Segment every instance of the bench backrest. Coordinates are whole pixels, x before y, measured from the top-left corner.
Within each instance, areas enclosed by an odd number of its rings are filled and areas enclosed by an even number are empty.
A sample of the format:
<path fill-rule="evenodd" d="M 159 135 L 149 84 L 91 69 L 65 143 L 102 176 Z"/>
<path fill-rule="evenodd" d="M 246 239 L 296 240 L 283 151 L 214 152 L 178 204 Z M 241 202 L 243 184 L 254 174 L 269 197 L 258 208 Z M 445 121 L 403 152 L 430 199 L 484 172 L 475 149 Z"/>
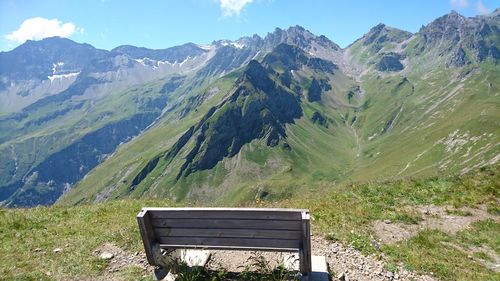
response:
<path fill-rule="evenodd" d="M 286 251 L 298 251 L 303 255 L 310 256 L 310 232 L 309 211 L 305 209 L 276 209 L 254 208 L 143 208 L 137 217 L 148 260 L 154 265 L 153 244 L 158 245 L 162 248 L 195 248 L 218 249 L 261 250 Z"/>
<path fill-rule="evenodd" d="M 295 209 L 269 209 L 235 208 L 143 208 L 138 216 L 139 223 L 143 222 L 149 224 L 151 233 L 146 236 L 153 237 L 164 248 L 187 248 L 252 249 L 295 251 L 302 247 L 303 233 L 304 224 L 309 224 L 309 210 Z"/>

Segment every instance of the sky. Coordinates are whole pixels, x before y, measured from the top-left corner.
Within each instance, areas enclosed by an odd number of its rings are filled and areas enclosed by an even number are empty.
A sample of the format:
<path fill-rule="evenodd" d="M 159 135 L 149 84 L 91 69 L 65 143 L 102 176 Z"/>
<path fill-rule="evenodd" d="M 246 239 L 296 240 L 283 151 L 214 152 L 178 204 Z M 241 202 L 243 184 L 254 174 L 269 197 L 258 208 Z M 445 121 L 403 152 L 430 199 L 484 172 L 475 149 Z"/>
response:
<path fill-rule="evenodd" d="M 66 37 L 81 43 L 88 43 L 98 48 L 109 50 L 120 45 L 132 45 L 156 49 L 160 49 L 191 42 L 199 44 L 208 44 L 215 40 L 224 39 L 236 40 L 240 37 L 256 34 L 264 36 L 278 27 L 283 29 L 296 25 L 300 25 L 317 35 L 324 35 L 344 48 L 367 32 L 379 23 L 416 33 L 424 25 L 452 10 L 469 17 L 491 12 L 498 8 L 500 1 L 496 0 L 254 0 L 63 0 L 0 0 L 0 51 L 9 51 L 28 40 L 39 40 L 47 37 L 56 36 Z"/>

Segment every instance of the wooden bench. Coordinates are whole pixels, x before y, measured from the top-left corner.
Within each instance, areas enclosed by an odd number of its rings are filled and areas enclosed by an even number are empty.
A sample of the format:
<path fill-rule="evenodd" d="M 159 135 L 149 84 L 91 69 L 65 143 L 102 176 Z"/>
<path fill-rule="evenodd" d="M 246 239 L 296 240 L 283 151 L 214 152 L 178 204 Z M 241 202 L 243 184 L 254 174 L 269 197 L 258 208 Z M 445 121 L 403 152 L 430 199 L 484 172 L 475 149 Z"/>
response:
<path fill-rule="evenodd" d="M 139 226 L 148 262 L 157 267 L 156 275 L 159 279 L 169 269 L 171 261 L 163 254 L 161 250 L 180 249 L 255 250 L 292 252 L 299 251 L 299 265 L 300 271 L 306 280 L 310 274 L 311 268 L 310 222 L 309 211 L 305 209 L 233 208 L 143 208 L 137 216 Z"/>

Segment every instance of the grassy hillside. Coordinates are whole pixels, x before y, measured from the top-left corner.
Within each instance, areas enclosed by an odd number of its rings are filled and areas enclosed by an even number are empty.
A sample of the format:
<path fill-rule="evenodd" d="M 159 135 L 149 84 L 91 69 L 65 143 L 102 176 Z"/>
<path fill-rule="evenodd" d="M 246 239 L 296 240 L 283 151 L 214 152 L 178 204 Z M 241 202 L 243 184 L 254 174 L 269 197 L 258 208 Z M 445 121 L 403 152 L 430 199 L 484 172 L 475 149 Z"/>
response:
<path fill-rule="evenodd" d="M 166 156 L 191 126 L 199 128 L 220 122 L 219 131 L 208 131 L 212 139 L 221 138 L 242 126 L 225 123 L 228 108 L 239 108 L 237 103 L 219 108 L 239 87 L 238 77 L 244 76 L 242 68 L 211 83 L 206 82 L 189 91 L 181 87 L 173 95 L 185 93 L 184 101 L 170 111 L 153 127 L 132 141 L 120 147 L 117 152 L 92 171 L 69 192 L 59 200 L 59 204 L 71 205 L 78 203 L 100 201 L 110 198 L 166 197 L 177 201 L 240 203 L 262 196 L 285 198 L 308 190 L 311 186 L 353 181 L 359 182 L 464 173 L 479 166 L 495 164 L 498 160 L 500 128 L 497 123 L 500 118 L 498 94 L 500 82 L 499 66 L 487 62 L 471 64 L 463 67 L 447 67 L 442 61 L 432 62 L 434 67 L 422 77 L 422 67 L 417 64 L 398 72 L 367 71 L 357 82 L 337 68 L 332 74 L 326 71 L 317 72 L 306 67 L 292 71 L 285 69 L 283 62 L 294 65 L 286 55 L 271 53 L 273 73 L 268 75 L 289 92 L 299 91 L 301 115 L 285 125 L 285 132 L 277 147 L 266 144 L 265 135 L 243 145 L 238 153 L 222 157 L 213 167 L 194 170 L 179 177 L 179 171 L 189 157 L 196 159 L 207 158 L 220 152 L 217 145 L 206 146 L 204 152 L 189 156 L 197 141 L 193 136 L 172 159 Z M 319 98 L 311 100 L 310 93 L 313 81 L 328 81 Z M 260 96 L 251 84 L 250 93 Z M 216 107 L 215 114 L 207 113 Z M 192 83 L 188 83 L 183 87 L 191 87 Z M 204 116 L 210 117 L 205 124 Z M 271 97 L 276 93 L 265 93 Z M 275 60 L 276 55 L 283 61 Z M 246 105 L 242 103 L 242 113 Z M 286 79 L 287 73 L 293 73 Z"/>
<path fill-rule="evenodd" d="M 0 200 L 5 204 L 28 206 L 35 204 L 51 204 L 60 196 L 66 184 L 70 184 L 79 180 L 102 159 L 119 145 L 137 135 L 159 116 L 168 99 L 168 94 L 161 91 L 164 80 L 160 80 L 122 91 L 111 92 L 97 102 L 93 101 L 76 100 L 50 101 L 43 104 L 39 103 L 26 109 L 22 113 L 10 115 L 0 122 L 1 131 L 0 136 Z"/>
<path fill-rule="evenodd" d="M 286 200 L 278 200 L 274 198 L 258 198 L 244 206 L 269 207 L 290 207 L 309 208 L 312 215 L 313 233 L 351 245 L 366 254 L 372 254 L 388 263 L 389 269 L 395 270 L 398 262 L 411 270 L 430 273 L 443 280 L 497 280 L 500 274 L 488 268 L 487 264 L 500 255 L 500 211 L 498 204 L 500 197 L 500 175 L 498 165 L 493 167 L 477 169 L 463 176 L 339 185 L 312 185 L 310 191 Z M 144 270 L 135 266 L 127 266 L 112 274 L 105 270 L 110 263 L 99 258 L 94 251 L 105 243 L 113 243 L 131 255 L 137 251 L 143 251 L 135 217 L 142 206 L 180 206 L 168 200 L 127 199 L 96 204 L 70 207 L 40 207 L 29 209 L 0 209 L 0 277 L 7 279 L 28 280 L 32 279 L 43 280 L 111 278 L 118 280 L 152 279 L 152 275 L 144 276 Z M 445 207 L 447 212 L 458 217 L 472 215 L 464 211 L 463 207 L 486 208 L 488 216 L 453 234 L 430 227 L 423 227 L 411 237 L 393 244 L 380 243 L 373 227 L 374 222 L 384 220 L 410 227 L 428 219 L 416 210 L 423 206 Z M 60 252 L 54 252 L 55 248 L 60 248 Z"/>
<path fill-rule="evenodd" d="M 351 179 L 358 180 L 380 179 L 424 175 L 435 175 L 443 173 L 465 172 L 476 166 L 494 163 L 498 157 L 500 129 L 497 122 L 500 118 L 498 95 L 499 91 L 496 85 L 500 85 L 499 66 L 482 65 L 468 69 L 436 69 L 423 79 L 411 73 L 381 77 L 376 75 L 366 76 L 363 85 L 366 92 L 365 98 L 366 108 L 358 112 L 356 125 L 362 144 L 362 153 Z M 461 79 L 456 79 L 471 69 L 472 73 Z"/>

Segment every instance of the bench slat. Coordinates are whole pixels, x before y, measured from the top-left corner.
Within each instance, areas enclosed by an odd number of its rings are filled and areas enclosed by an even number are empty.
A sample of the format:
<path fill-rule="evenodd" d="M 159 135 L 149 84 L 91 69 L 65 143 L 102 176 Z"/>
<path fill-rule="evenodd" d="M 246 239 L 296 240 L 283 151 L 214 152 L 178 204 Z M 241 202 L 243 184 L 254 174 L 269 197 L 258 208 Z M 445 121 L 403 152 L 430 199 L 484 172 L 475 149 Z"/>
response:
<path fill-rule="evenodd" d="M 255 251 L 263 251 L 286 252 L 297 252 L 298 248 L 288 248 L 278 247 L 280 248 L 272 247 L 253 247 L 231 246 L 213 246 L 207 245 L 203 246 L 195 245 L 177 245 L 163 244 L 159 244 L 161 248 L 176 249 L 196 249 L 219 250 L 232 250 Z"/>
<path fill-rule="evenodd" d="M 289 221 L 267 220 L 249 220 L 227 219 L 213 219 L 215 220 L 207 219 L 152 219 L 153 227 L 188 228 L 209 228 L 240 229 L 249 229 L 272 230 L 301 230 L 302 228 L 301 221 Z"/>
<path fill-rule="evenodd" d="M 214 210 L 179 210 L 156 210 L 150 211 L 152 219 L 166 218 L 179 219 L 255 219 L 278 220 L 301 220 L 301 213 L 286 211 L 229 211 L 219 210 Z"/>
<path fill-rule="evenodd" d="M 273 248 L 280 249 L 278 248 L 299 249 L 301 246 L 301 241 L 294 239 L 290 240 L 284 239 L 256 239 L 234 238 L 225 238 L 203 237 L 157 237 L 160 244 L 168 248 L 171 245 L 184 246 L 188 245 L 192 248 L 204 248 L 204 246 L 213 246 L 213 248 L 230 247 L 267 248 Z"/>
<path fill-rule="evenodd" d="M 215 237 L 238 238 L 252 238 L 285 239 L 293 239 L 302 240 L 302 232 L 298 230 L 272 230 L 250 229 L 224 229 L 216 228 L 218 229 L 208 228 L 155 228 L 155 236 L 160 237 L 160 236 L 179 237 L 196 237 L 200 236 L 205 237 Z"/>

